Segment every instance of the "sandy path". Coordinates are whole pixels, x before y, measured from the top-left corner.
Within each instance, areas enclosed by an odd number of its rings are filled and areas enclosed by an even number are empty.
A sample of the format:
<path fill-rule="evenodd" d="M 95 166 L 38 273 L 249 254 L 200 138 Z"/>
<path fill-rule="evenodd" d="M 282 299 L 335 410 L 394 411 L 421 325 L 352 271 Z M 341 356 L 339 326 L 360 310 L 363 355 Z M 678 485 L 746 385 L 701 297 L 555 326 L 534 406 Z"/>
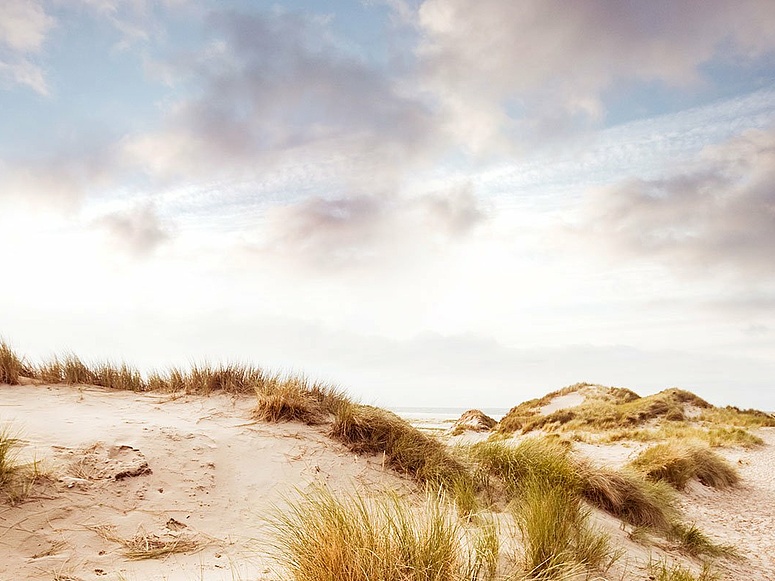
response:
<path fill-rule="evenodd" d="M 693 483 L 682 497 L 682 506 L 688 519 L 693 521 L 714 540 L 735 546 L 743 558 L 740 562 L 725 562 L 726 578 L 731 580 L 756 579 L 775 581 L 775 428 L 763 428 L 758 433 L 765 441 L 767 445 L 751 450 L 729 450 L 720 452 L 737 467 L 742 478 L 742 484 L 739 488 L 727 490 L 715 490 Z"/>

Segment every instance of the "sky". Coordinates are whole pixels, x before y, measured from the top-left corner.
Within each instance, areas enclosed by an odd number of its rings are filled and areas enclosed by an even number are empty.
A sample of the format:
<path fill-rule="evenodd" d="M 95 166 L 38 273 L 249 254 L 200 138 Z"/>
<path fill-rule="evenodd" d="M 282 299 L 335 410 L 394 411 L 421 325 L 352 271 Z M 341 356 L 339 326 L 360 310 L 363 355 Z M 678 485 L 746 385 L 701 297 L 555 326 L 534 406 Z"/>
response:
<path fill-rule="evenodd" d="M 505 407 L 579 381 L 621 386 L 646 394 L 670 387 L 686 388 L 717 404 L 775 410 L 775 34 L 775 4 L 770 0 L 520 0 L 287 0 L 2 0 L 0 15 L 0 335 L 33 360 L 71 351 L 88 360 L 126 361 L 147 370 L 196 362 L 248 362 L 337 384 L 361 401 L 389 406 Z"/>

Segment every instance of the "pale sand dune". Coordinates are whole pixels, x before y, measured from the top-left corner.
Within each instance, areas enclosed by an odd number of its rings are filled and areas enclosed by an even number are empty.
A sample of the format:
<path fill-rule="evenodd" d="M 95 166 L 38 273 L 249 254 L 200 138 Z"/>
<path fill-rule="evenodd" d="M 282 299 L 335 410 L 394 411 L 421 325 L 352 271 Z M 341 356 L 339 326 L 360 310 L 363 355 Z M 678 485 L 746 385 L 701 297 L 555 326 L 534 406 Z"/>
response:
<path fill-rule="evenodd" d="M 193 396 L 172 400 L 162 395 L 55 386 L 0 386 L 0 424 L 10 422 L 24 436 L 26 457 L 43 460 L 57 480 L 35 491 L 36 496 L 15 507 L 0 504 L 0 581 L 71 579 L 120 581 L 267 581 L 279 578 L 266 554 L 268 527 L 263 519 L 289 494 L 325 481 L 333 490 L 371 492 L 388 489 L 406 493 L 418 492 L 415 484 L 383 468 L 378 460 L 356 456 L 326 436 L 326 429 L 294 424 L 255 423 L 250 419 L 253 397 Z M 718 492 L 698 485 L 679 496 L 686 516 L 717 542 L 735 544 L 743 559 L 716 563 L 726 580 L 775 581 L 775 429 L 759 431 L 768 445 L 751 451 L 735 450 L 722 452 L 738 465 L 744 482 L 741 488 Z M 88 527 L 111 524 L 126 539 L 141 530 L 151 534 L 192 536 L 205 544 L 199 552 L 146 561 L 127 561 L 119 544 L 106 540 Z M 627 552 L 606 578 L 610 580 L 647 580 L 644 564 L 650 556 L 675 558 L 696 569 L 700 565 L 660 545 L 646 546 L 628 540 L 626 527 L 608 515 L 596 511 L 595 520 L 612 535 L 613 545 Z M 612 446 L 577 445 L 576 452 L 602 465 L 621 466 L 642 446 L 617 444 Z M 152 472 L 117 480 L 109 478 L 123 470 L 142 472 L 145 461 Z"/>
<path fill-rule="evenodd" d="M 53 580 L 58 571 L 78 579 L 195 581 L 275 579 L 270 562 L 259 553 L 267 534 L 264 520 L 273 505 L 298 488 L 325 482 L 335 490 L 379 490 L 383 488 L 411 491 L 412 485 L 374 461 L 352 454 L 326 436 L 324 430 L 299 424 L 256 424 L 249 419 L 254 398 L 191 397 L 170 401 L 163 396 L 65 387 L 0 386 L 0 422 L 10 421 L 27 443 L 25 454 L 44 461 L 56 476 L 66 475 L 71 462 L 86 457 L 81 451 L 100 441 L 104 446 L 91 455 L 100 470 L 111 447 L 126 446 L 136 449 L 146 460 L 153 474 L 116 480 L 103 479 L 87 481 L 65 477 L 37 494 L 41 495 L 15 507 L 0 505 L 0 581 Z M 118 544 L 104 540 L 87 526 L 114 525 L 121 536 L 130 537 L 140 530 L 150 533 L 171 533 L 165 525 L 172 519 L 187 526 L 170 525 L 181 535 L 194 535 L 207 545 L 193 555 L 171 555 L 162 560 L 130 561 L 123 558 Z M 131 450 L 125 448 L 118 455 L 132 456 Z M 54 547 L 51 555 L 40 557 Z"/>
<path fill-rule="evenodd" d="M 547 415 L 560 410 L 575 407 L 581 405 L 585 400 L 584 394 L 579 392 L 575 392 L 566 395 L 554 397 L 551 402 L 540 408 L 540 414 Z"/>
<path fill-rule="evenodd" d="M 739 563 L 727 562 L 728 579 L 758 579 L 775 580 L 775 428 L 762 428 L 757 432 L 766 442 L 765 446 L 752 450 L 719 451 L 738 468 L 742 481 L 740 488 L 725 490 L 714 490 L 692 482 L 682 497 L 681 505 L 688 519 L 693 521 L 710 536 L 736 547 L 743 558 Z"/>

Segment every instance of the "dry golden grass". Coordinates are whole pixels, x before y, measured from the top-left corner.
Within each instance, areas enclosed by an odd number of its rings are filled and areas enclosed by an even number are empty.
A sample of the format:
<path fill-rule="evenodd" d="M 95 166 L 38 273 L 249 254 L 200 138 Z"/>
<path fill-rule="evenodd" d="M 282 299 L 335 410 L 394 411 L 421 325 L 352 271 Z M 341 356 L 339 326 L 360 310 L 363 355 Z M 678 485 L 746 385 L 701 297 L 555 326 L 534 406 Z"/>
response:
<path fill-rule="evenodd" d="M 708 565 L 704 565 L 700 573 L 696 575 L 690 570 L 678 564 L 670 564 L 665 561 L 650 562 L 648 566 L 649 574 L 649 579 L 655 581 L 718 581 L 719 576 L 713 572 Z"/>
<path fill-rule="evenodd" d="M 451 493 L 457 490 L 465 491 L 468 482 L 472 477 L 466 467 L 459 460 L 452 456 L 446 446 L 434 438 L 423 433 L 395 414 L 383 409 L 366 405 L 340 402 L 335 414 L 331 430 L 331 436 L 345 444 L 353 452 L 365 454 L 384 454 L 386 464 L 397 471 L 407 474 L 434 487 L 442 487 Z"/>
<path fill-rule="evenodd" d="M 4 384 L 15 385 L 19 383 L 19 378 L 23 373 L 25 366 L 22 359 L 18 356 L 8 343 L 0 340 L 0 384 Z"/>
<path fill-rule="evenodd" d="M 669 532 L 668 539 L 675 543 L 679 551 L 696 558 L 705 556 L 712 557 L 719 557 L 736 558 L 740 555 L 733 545 L 718 544 L 714 542 L 694 524 L 688 525 L 680 523 L 675 523 Z"/>
<path fill-rule="evenodd" d="M 530 477 L 521 487 L 519 496 L 513 505 L 514 515 L 521 534 L 524 555 L 523 560 L 523 569 L 529 579 L 552 579 L 577 573 L 581 570 L 591 571 L 608 570 L 617 556 L 611 549 L 609 536 L 591 528 L 589 524 L 589 511 L 582 507 L 581 500 L 575 492 L 560 483 L 553 484 L 539 477 Z"/>
<path fill-rule="evenodd" d="M 715 488 L 726 488 L 736 485 L 739 481 L 739 477 L 736 471 L 729 463 L 716 453 L 709 449 L 696 444 L 684 444 L 674 441 L 654 445 L 641 452 L 631 463 L 632 467 L 642 473 L 648 478 L 655 481 L 665 481 L 679 490 L 683 489 L 690 480 L 696 479 L 703 484 Z"/>
<path fill-rule="evenodd" d="M 542 397 L 524 402 L 512 408 L 497 425 L 498 432 L 511 433 L 518 431 L 525 433 L 537 428 L 544 418 L 552 416 L 551 423 L 557 422 L 561 424 L 574 419 L 571 410 L 562 410 L 546 416 L 541 416 L 540 409 L 544 406 L 551 403 L 554 398 L 576 393 L 582 393 L 585 397 L 585 402 L 581 407 L 585 405 L 620 405 L 639 399 L 639 396 L 630 390 L 622 388 L 609 388 L 587 383 L 578 383 L 549 393 Z"/>
<path fill-rule="evenodd" d="M 41 471 L 38 461 L 23 463 L 19 462 L 19 453 L 23 445 L 19 438 L 7 425 L 0 429 L 0 500 L 13 504 L 21 502 L 28 497 L 34 485 L 46 476 Z"/>
<path fill-rule="evenodd" d="M 438 497 L 430 494 L 420 507 L 392 495 L 368 499 L 358 495 L 338 497 L 326 489 L 317 489 L 301 495 L 284 510 L 275 512 L 270 522 L 274 532 L 273 554 L 293 581 L 484 581 L 494 579 L 498 554 L 497 532 L 491 525 L 480 531 L 463 525 Z"/>
<path fill-rule="evenodd" d="M 292 377 L 283 379 L 279 376 L 264 377 L 261 382 L 255 384 L 255 391 L 257 399 L 257 405 L 254 411 L 254 417 L 263 421 L 277 422 L 282 421 L 298 421 L 311 425 L 318 424 L 330 419 L 341 406 L 351 405 L 348 398 L 333 387 L 322 383 L 312 383 L 303 377 Z"/>
<path fill-rule="evenodd" d="M 191 536 L 175 535 L 165 535 L 161 536 L 148 533 L 141 529 L 134 536 L 127 538 L 120 536 L 113 525 L 97 525 L 87 527 L 109 542 L 113 542 L 122 546 L 122 552 L 128 559 L 135 560 L 153 559 L 176 553 L 191 553 L 202 549 L 204 545 L 197 539 Z"/>
<path fill-rule="evenodd" d="M 677 514 L 672 491 L 667 485 L 647 481 L 638 474 L 625 471 L 617 471 L 605 468 L 595 467 L 587 463 L 579 463 L 579 470 L 582 482 L 581 494 L 586 501 L 625 522 L 638 527 L 645 527 L 662 531 L 669 531 Z"/>
<path fill-rule="evenodd" d="M 577 440 L 606 444 L 622 441 L 661 442 L 668 440 L 692 440 L 703 441 L 712 447 L 740 446 L 747 448 L 753 448 L 761 445 L 765 442 L 759 437 L 743 428 L 734 426 L 730 427 L 703 427 L 687 422 L 666 422 L 654 428 L 633 428 L 616 430 L 600 433 L 588 433 L 574 434 L 573 438 Z"/>
<path fill-rule="evenodd" d="M 704 422 L 726 427 L 731 426 L 743 428 L 775 427 L 775 417 L 771 414 L 752 409 L 744 410 L 731 406 L 721 407 L 723 408 L 716 407 L 704 410 L 699 419 Z"/>
<path fill-rule="evenodd" d="M 580 490 L 581 482 L 578 472 L 569 457 L 568 449 L 557 441 L 547 438 L 526 438 L 515 446 L 500 442 L 481 442 L 470 447 L 470 455 L 482 468 L 504 483 L 507 493 L 512 497 L 518 495 L 524 483 L 537 479 L 550 485 L 560 485 L 572 491 Z"/>
<path fill-rule="evenodd" d="M 775 426 L 775 416 L 755 410 L 742 410 L 733 407 L 717 408 L 690 392 L 673 388 L 643 398 L 628 390 L 583 384 L 578 384 L 516 406 L 500 422 L 497 428 L 499 434 L 509 434 L 517 430 L 524 434 L 539 430 L 548 433 L 561 433 L 573 440 L 594 443 L 608 443 L 627 440 L 648 442 L 695 439 L 704 441 L 713 447 L 731 446 L 754 447 L 762 444 L 763 440 L 747 429 Z M 580 405 L 546 414 L 541 413 L 541 406 L 551 402 L 554 398 L 576 392 L 586 398 Z"/>
<path fill-rule="evenodd" d="M 471 447 L 470 454 L 482 467 L 504 484 L 507 493 L 511 498 L 519 496 L 524 483 L 537 479 L 547 486 L 559 486 L 570 493 L 630 524 L 668 531 L 676 514 L 673 502 L 673 493 L 667 485 L 650 482 L 637 473 L 624 472 L 595 467 L 588 463 L 576 461 L 570 457 L 568 448 L 560 442 L 550 438 L 527 438 L 515 446 L 492 442 L 479 443 Z"/>

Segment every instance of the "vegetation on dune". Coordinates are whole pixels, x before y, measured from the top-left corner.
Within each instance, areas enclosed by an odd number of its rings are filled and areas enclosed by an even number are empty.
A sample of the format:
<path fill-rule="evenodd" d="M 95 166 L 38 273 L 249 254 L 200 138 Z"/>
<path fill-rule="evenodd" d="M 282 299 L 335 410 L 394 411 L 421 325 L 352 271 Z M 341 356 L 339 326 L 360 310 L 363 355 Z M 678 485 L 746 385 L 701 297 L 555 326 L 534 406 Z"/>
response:
<path fill-rule="evenodd" d="M 203 544 L 195 538 L 190 536 L 157 535 L 148 533 L 141 529 L 132 537 L 126 538 L 118 534 L 115 527 L 110 525 L 95 525 L 88 528 L 106 540 L 121 545 L 124 556 L 131 560 L 141 560 L 154 559 L 177 553 L 191 553 L 203 548 Z"/>
<path fill-rule="evenodd" d="M 471 456 L 492 475 L 502 482 L 510 498 L 520 497 L 522 486 L 535 480 L 542 481 L 547 488 L 559 486 L 580 499 L 634 526 L 643 526 L 665 531 L 670 529 L 676 513 L 673 502 L 673 493 L 665 484 L 648 482 L 638 474 L 595 467 L 588 463 L 576 461 L 570 456 L 568 448 L 551 438 L 526 438 L 514 447 L 504 443 L 484 442 L 471 446 Z"/>
<path fill-rule="evenodd" d="M 712 572 L 709 566 L 705 565 L 697 576 L 690 570 L 678 564 L 670 564 L 665 561 L 658 561 L 649 563 L 648 569 L 650 574 L 649 579 L 656 581 L 718 581 L 719 576 Z"/>
<path fill-rule="evenodd" d="M 589 511 L 582 506 L 581 500 L 575 491 L 558 482 L 551 484 L 539 477 L 530 477 L 522 486 L 518 499 L 513 504 L 514 515 L 521 535 L 524 554 L 523 569 L 530 579 L 556 579 L 563 576 L 569 576 L 582 570 L 600 570 L 609 568 L 616 557 L 611 548 L 609 536 L 589 526 Z"/>
<path fill-rule="evenodd" d="M 6 384 L 15 385 L 19 383 L 19 378 L 25 369 L 23 361 L 5 341 L 0 341 L 0 384 Z"/>
<path fill-rule="evenodd" d="M 526 433 L 539 427 L 536 422 L 541 423 L 542 419 L 551 416 L 560 423 L 564 423 L 572 419 L 570 410 L 576 410 L 594 401 L 600 404 L 609 404 L 614 405 L 626 403 L 639 398 L 639 396 L 630 390 L 622 388 L 604 388 L 593 384 L 579 383 L 548 393 L 542 397 L 526 401 L 510 409 L 499 423 L 497 428 L 500 433 L 512 433 L 518 431 Z M 573 408 L 565 409 L 546 415 L 541 414 L 541 408 L 551 403 L 555 398 L 568 395 L 578 393 L 585 397 L 585 402 L 579 406 Z"/>
<path fill-rule="evenodd" d="M 387 410 L 354 402 L 334 387 L 299 376 L 283 376 L 245 365 L 195 365 L 187 370 L 175 368 L 145 376 L 128 364 L 88 364 L 72 354 L 30 366 L 4 342 L 0 343 L 0 382 L 16 384 L 25 376 L 42 382 L 101 386 L 109 389 L 198 394 L 255 394 L 254 418 L 272 422 L 290 421 L 327 426 L 330 437 L 358 454 L 380 455 L 385 465 L 424 484 L 429 494 L 423 506 L 391 495 L 367 500 L 358 496 L 336 497 L 325 489 L 303 494 L 272 521 L 279 558 L 292 580 L 390 581 L 580 579 L 609 568 L 619 554 L 611 548 L 609 537 L 590 526 L 591 507 L 600 509 L 637 528 L 660 534 L 688 556 L 735 556 L 732 548 L 715 544 L 695 526 L 679 523 L 673 487 L 681 489 L 692 478 L 715 488 L 735 485 L 738 478 L 734 469 L 708 447 L 729 443 L 754 446 L 762 442 L 745 428 L 775 425 L 775 418 L 761 412 L 715 407 L 689 392 L 672 389 L 645 398 L 625 389 L 578 384 L 514 407 L 497 427 L 501 439 L 518 430 L 525 433 L 541 430 L 550 434 L 509 442 L 493 440 L 453 449 Z M 571 442 L 556 433 L 599 433 L 598 441 L 662 438 L 670 441 L 648 448 L 623 471 L 600 468 L 570 455 Z M 148 558 L 200 548 L 195 539 L 168 539 L 139 534 L 131 539 L 120 539 L 111 528 L 96 532 L 121 544 L 130 558 Z M 517 526 L 521 556 L 516 560 L 500 559 L 501 539 L 496 522 L 479 509 L 505 500 Z M 22 470 L 14 461 L 19 440 L 0 432 L 0 493 L 17 499 L 19 483 L 29 488 L 29 478 L 21 479 Z M 711 581 L 710 572 L 695 578 L 688 570 L 664 564 L 652 566 L 652 577 L 666 581 Z M 556 398 L 579 392 L 585 399 L 580 405 L 544 415 L 541 410 Z M 674 440 L 691 436 L 708 445 L 679 446 Z M 504 561 L 515 565 L 504 573 Z"/>
<path fill-rule="evenodd" d="M 626 471 L 618 471 L 606 468 L 596 467 L 582 461 L 578 466 L 582 483 L 581 494 L 588 503 L 636 527 L 644 527 L 662 531 L 669 530 L 677 514 L 673 491 L 666 484 L 649 482 L 638 474 Z"/>
<path fill-rule="evenodd" d="M 726 406 L 724 407 L 712 407 L 703 411 L 699 419 L 704 422 L 725 426 L 733 426 L 741 428 L 775 427 L 775 417 L 774 415 L 753 409 L 741 410 L 740 408 L 732 406 Z"/>
<path fill-rule="evenodd" d="M 607 444 L 624 441 L 652 442 L 670 440 L 693 440 L 705 442 L 712 447 L 739 446 L 747 448 L 753 448 L 761 445 L 765 442 L 758 436 L 740 427 L 701 427 L 685 422 L 667 422 L 652 428 L 633 428 L 609 431 L 590 437 L 585 437 L 580 434 L 575 434 L 574 439 L 601 444 Z"/>
<path fill-rule="evenodd" d="M 385 463 L 392 468 L 436 488 L 443 488 L 456 498 L 463 513 L 475 510 L 475 485 L 471 471 L 438 440 L 421 432 L 393 413 L 376 407 L 349 402 L 338 406 L 331 428 L 331 436 L 345 444 L 352 451 L 363 454 L 384 454 Z"/>
<path fill-rule="evenodd" d="M 680 523 L 675 523 L 669 532 L 668 539 L 674 542 L 680 551 L 693 557 L 700 557 L 704 556 L 715 557 L 724 557 L 737 558 L 739 554 L 735 547 L 728 545 L 718 544 L 714 542 L 694 524 L 687 525 Z"/>
<path fill-rule="evenodd" d="M 322 423 L 337 413 L 340 407 L 350 404 L 348 398 L 333 387 L 322 383 L 311 382 L 303 377 L 283 378 L 279 376 L 263 377 L 260 382 L 256 382 L 254 387 L 257 399 L 257 404 L 253 414 L 255 418 L 264 421 L 276 422 L 287 421 L 297 421 L 312 425 Z"/>
<path fill-rule="evenodd" d="M 23 500 L 27 497 L 33 486 L 42 476 L 37 462 L 19 463 L 19 453 L 22 447 L 22 442 L 11 430 L 8 426 L 0 427 L 0 499 L 14 504 Z"/>
<path fill-rule="evenodd" d="M 275 556 L 293 581 L 482 581 L 494 579 L 499 550 L 497 533 L 492 526 L 479 527 L 464 527 L 438 496 L 428 495 L 422 506 L 415 506 L 406 500 L 390 495 L 369 499 L 356 495 L 337 497 L 326 489 L 318 489 L 302 494 L 286 508 L 277 512 L 270 521 L 273 529 Z"/>
<path fill-rule="evenodd" d="M 667 442 L 654 445 L 641 452 L 631 463 L 632 467 L 645 475 L 648 479 L 665 481 L 679 490 L 683 489 L 690 480 L 695 479 L 704 485 L 716 488 L 725 488 L 736 485 L 739 481 L 739 477 L 736 471 L 729 463 L 716 453 L 709 449 L 695 444 L 682 444 L 678 442 Z"/>
<path fill-rule="evenodd" d="M 742 410 L 733 407 L 717 408 L 690 392 L 673 388 L 643 398 L 629 390 L 582 384 L 577 384 L 552 393 L 542 398 L 525 402 L 511 409 L 496 428 L 499 434 L 507 435 L 517 431 L 525 434 L 535 431 L 567 434 L 571 439 L 593 443 L 608 443 L 625 440 L 650 441 L 695 439 L 704 441 L 713 447 L 736 445 L 747 447 L 761 445 L 763 440 L 746 429 L 775 426 L 773 415 L 755 410 Z M 585 399 L 579 405 L 544 414 L 541 409 L 555 398 L 576 392 Z"/>

